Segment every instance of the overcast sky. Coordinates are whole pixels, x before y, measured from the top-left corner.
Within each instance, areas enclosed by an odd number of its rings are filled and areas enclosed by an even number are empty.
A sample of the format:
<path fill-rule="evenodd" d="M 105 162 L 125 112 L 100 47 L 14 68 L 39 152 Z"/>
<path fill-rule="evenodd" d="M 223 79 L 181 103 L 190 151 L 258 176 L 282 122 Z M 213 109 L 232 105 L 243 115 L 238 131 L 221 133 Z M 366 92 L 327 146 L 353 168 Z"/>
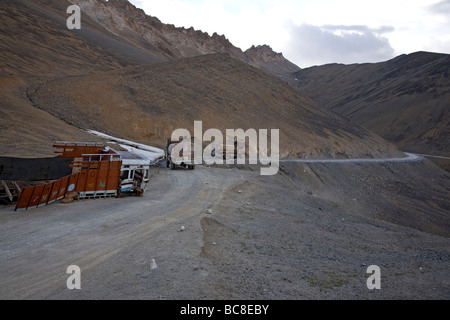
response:
<path fill-rule="evenodd" d="M 215 32 L 228 38 L 231 43 L 244 51 L 253 45 L 269 44 L 276 52 L 282 52 L 285 57 L 302 68 L 327 63 L 357 63 L 385 61 L 401 54 L 422 51 L 450 53 L 450 0 L 320 0 L 161 0 L 129 0 L 150 15 L 159 18 L 162 22 L 185 28 L 193 27 L 197 30 L 201 30 L 211 35 Z"/>

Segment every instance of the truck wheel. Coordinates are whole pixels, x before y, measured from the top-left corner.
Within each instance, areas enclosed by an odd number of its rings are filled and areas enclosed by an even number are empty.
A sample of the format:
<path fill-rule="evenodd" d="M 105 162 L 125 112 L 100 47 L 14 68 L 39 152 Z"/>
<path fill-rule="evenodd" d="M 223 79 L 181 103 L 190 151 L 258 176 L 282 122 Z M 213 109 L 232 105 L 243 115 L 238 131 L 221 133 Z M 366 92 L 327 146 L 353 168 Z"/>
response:
<path fill-rule="evenodd" d="M 169 168 L 170 167 L 170 163 L 169 160 L 166 160 L 166 167 Z"/>
<path fill-rule="evenodd" d="M 171 170 L 175 170 L 176 168 L 175 162 L 174 164 L 171 159 L 170 162 L 170 168 Z"/>

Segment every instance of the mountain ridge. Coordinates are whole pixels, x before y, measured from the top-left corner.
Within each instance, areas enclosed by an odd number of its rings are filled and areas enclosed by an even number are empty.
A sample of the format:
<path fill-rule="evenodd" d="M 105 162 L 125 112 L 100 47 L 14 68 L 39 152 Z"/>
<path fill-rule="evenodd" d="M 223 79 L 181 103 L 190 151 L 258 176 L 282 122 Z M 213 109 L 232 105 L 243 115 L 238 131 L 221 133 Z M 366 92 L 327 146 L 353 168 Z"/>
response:
<path fill-rule="evenodd" d="M 450 55 L 430 52 L 416 52 L 408 55 L 401 55 L 385 62 L 375 63 L 344 65 L 340 64 L 331 64 L 303 69 L 295 73 L 296 81 L 295 86 L 297 90 L 314 100 L 323 108 L 337 113 L 357 123 L 378 134 L 406 151 L 439 155 L 450 155 L 450 149 L 450 121 L 450 75 Z"/>
<path fill-rule="evenodd" d="M 33 90 L 61 82 L 68 77 L 83 77 L 91 80 L 90 75 L 117 71 L 126 68 L 145 68 L 153 64 L 175 63 L 181 59 L 187 59 L 207 55 L 228 54 L 232 59 L 240 61 L 294 86 L 301 93 L 310 96 L 310 92 L 306 92 L 305 77 L 312 68 L 301 69 L 284 58 L 283 54 L 274 52 L 269 45 L 252 46 L 244 52 L 230 43 L 228 39 L 215 33 L 211 36 L 204 32 L 192 29 L 179 28 L 162 23 L 158 18 L 150 16 L 127 1 L 79 0 L 62 1 L 50 0 L 5 0 L 0 6 L 4 14 L 0 31 L 3 52 L 7 58 L 0 61 L 0 70 L 4 76 L 3 81 L 10 83 L 0 90 L 3 96 L 17 95 L 12 101 L 17 102 L 14 119 L 19 123 L 30 121 L 25 115 L 34 113 L 33 107 L 37 106 L 43 111 L 53 107 L 38 105 L 32 100 Z M 81 30 L 68 30 L 66 26 L 66 7 L 73 3 L 81 6 L 82 26 Z M 57 114 L 65 120 L 60 132 L 75 132 L 71 126 L 72 122 L 66 115 L 53 111 L 53 116 Z M 10 114 L 5 101 L 1 107 L 3 114 Z M 323 104 L 323 96 L 318 99 L 312 95 L 318 106 Z M 255 86 L 247 90 L 254 93 L 261 89 Z M 301 150 L 290 150 L 289 154 L 302 154 Z M 132 97 L 134 91 L 123 92 L 124 96 Z M 336 154 L 338 147 L 333 151 L 326 151 L 322 154 Z M 276 96 L 283 101 L 284 97 L 273 93 L 269 100 Z M 14 83 L 22 83 L 20 88 L 10 87 Z M 386 143 L 386 150 L 392 154 L 392 147 Z M 371 154 L 364 146 L 364 151 L 357 154 Z M 6 25 L 17 31 L 10 34 Z M 373 154 L 383 153 L 379 147 Z M 22 100 L 18 103 L 17 92 L 19 92 Z M 220 94 L 215 97 L 226 102 Z M 230 80 L 217 78 L 218 82 Z M 324 108 L 335 112 L 335 108 Z M 310 154 L 321 154 L 317 150 Z M 304 108 L 301 101 L 298 108 Z M 322 88 L 317 85 L 317 93 Z M 230 65 L 238 66 L 234 61 Z M 351 126 L 345 124 L 348 131 Z M 226 67 L 224 72 L 231 72 Z M 3 140 L 8 141 L 7 134 Z M 290 91 L 288 96 L 294 96 Z M 338 64 L 333 68 L 340 68 Z M 243 83 L 242 87 L 249 86 Z M 171 72 L 169 67 L 166 72 Z"/>
<path fill-rule="evenodd" d="M 211 35 L 200 30 L 196 30 L 192 27 L 187 29 L 183 27 L 178 28 L 171 24 L 162 23 L 158 18 L 146 14 L 144 10 L 138 8 L 127 0 L 106 1 L 90 0 L 69 0 L 80 7 L 82 12 L 98 22 L 115 35 L 128 39 L 132 39 L 138 45 L 160 57 L 164 60 L 168 60 L 191 57 L 201 55 L 219 53 L 227 53 L 234 57 L 279 77 L 288 78 L 291 73 L 301 69 L 296 65 L 284 58 L 282 54 L 274 52 L 270 46 L 266 45 L 253 46 L 245 51 L 233 45 L 224 35 L 220 35 L 215 32 Z M 277 57 L 267 61 L 267 56 Z"/>
<path fill-rule="evenodd" d="M 32 88 L 27 93 L 30 100 L 37 107 L 79 128 L 93 129 L 117 136 L 126 134 L 128 138 L 163 148 L 166 139 L 174 129 L 186 128 L 192 132 L 194 121 L 201 120 L 205 129 L 216 128 L 223 132 L 227 129 L 280 129 L 280 157 L 351 157 L 386 157 L 402 155 L 396 149 L 377 136 L 358 126 L 349 124 L 347 120 L 330 114 L 316 107 L 314 102 L 303 96 L 285 82 L 224 53 L 186 58 L 155 64 L 133 66 L 91 75 L 52 81 Z"/>

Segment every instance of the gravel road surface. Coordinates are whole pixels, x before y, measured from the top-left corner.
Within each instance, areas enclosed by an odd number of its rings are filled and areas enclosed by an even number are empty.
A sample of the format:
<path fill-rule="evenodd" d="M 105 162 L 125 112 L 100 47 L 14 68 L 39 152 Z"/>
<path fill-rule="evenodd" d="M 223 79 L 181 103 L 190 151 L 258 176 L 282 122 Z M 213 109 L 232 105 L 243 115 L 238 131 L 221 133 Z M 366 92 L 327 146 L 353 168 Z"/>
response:
<path fill-rule="evenodd" d="M 425 161 L 412 163 L 368 164 L 326 164 L 284 163 L 276 176 L 261 176 L 258 168 L 250 166 L 233 166 L 217 167 L 197 166 L 196 170 L 170 170 L 161 166 L 152 169 L 151 183 L 144 197 L 131 197 L 76 201 L 68 204 L 60 203 L 26 211 L 14 212 L 12 207 L 0 207 L 0 299 L 450 299 L 449 175 Z M 71 264 L 81 268 L 81 290 L 68 290 L 66 283 L 69 275 L 65 272 Z M 381 271 L 381 290 L 367 289 L 367 267 L 377 264 Z"/>

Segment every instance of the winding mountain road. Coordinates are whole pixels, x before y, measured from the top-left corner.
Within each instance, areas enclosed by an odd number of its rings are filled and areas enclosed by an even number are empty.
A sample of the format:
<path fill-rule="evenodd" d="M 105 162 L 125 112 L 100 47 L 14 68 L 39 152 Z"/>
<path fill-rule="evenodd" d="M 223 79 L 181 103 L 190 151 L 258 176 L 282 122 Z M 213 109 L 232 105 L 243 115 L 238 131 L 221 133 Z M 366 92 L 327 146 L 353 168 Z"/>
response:
<path fill-rule="evenodd" d="M 398 197 L 410 197 L 410 190 L 404 194 L 386 192 L 379 186 L 388 186 L 398 180 L 399 176 L 391 179 L 391 172 L 384 169 L 380 182 L 373 182 L 378 193 L 372 195 L 373 188 L 349 178 L 349 197 L 358 197 L 358 201 L 347 201 L 339 192 L 344 186 L 339 181 L 338 186 L 326 185 L 331 191 L 321 191 L 325 186 L 313 187 L 321 182 L 312 168 L 304 168 L 296 181 L 282 174 L 263 178 L 255 168 L 222 168 L 199 166 L 194 170 L 171 170 L 159 166 L 153 168 L 148 191 L 142 198 L 129 197 L 78 201 L 70 204 L 54 203 L 48 206 L 15 213 L 12 206 L 0 208 L 0 299 L 100 299 L 141 298 L 148 299 L 229 297 L 229 286 L 235 287 L 233 297 L 261 297 L 270 292 L 269 297 L 297 298 L 302 297 L 336 297 L 334 291 L 324 292 L 307 284 L 307 278 L 324 263 L 330 263 L 329 253 L 345 258 L 338 261 L 354 273 L 352 267 L 366 261 L 360 255 L 365 257 L 368 253 L 347 245 L 339 245 L 344 241 L 358 243 L 367 241 L 366 234 L 377 235 L 383 229 L 383 237 L 394 230 L 395 225 L 378 222 L 359 216 L 362 209 L 375 204 L 382 213 L 391 208 L 377 204 L 384 196 L 401 201 Z M 406 158 L 372 159 L 297 159 L 280 161 L 298 163 L 364 163 L 417 162 L 423 159 L 420 155 L 408 154 Z M 410 238 L 401 243 L 405 229 L 401 226 L 399 233 L 387 238 L 386 243 L 398 246 L 388 260 L 393 263 L 408 249 L 407 259 L 415 257 L 418 249 L 409 250 Z M 445 272 L 438 260 L 427 260 L 434 270 L 424 281 L 429 288 L 440 287 L 442 291 L 428 293 L 430 297 L 441 294 L 445 287 L 439 282 Z M 71 264 L 81 268 L 81 290 L 69 290 L 65 284 L 69 276 L 66 271 Z M 448 241 L 444 238 L 437 238 L 432 247 L 436 256 L 445 260 Z M 365 297 L 367 293 L 358 286 L 358 278 L 345 275 L 345 281 L 356 282 L 348 291 L 343 285 L 339 290 L 345 290 L 346 297 L 352 297 L 354 290 L 360 290 L 359 297 Z M 386 244 L 376 237 L 371 244 L 374 258 L 384 253 Z M 398 298 L 397 286 L 393 285 L 391 289 L 385 287 L 383 294 Z M 358 179 L 362 170 L 373 170 L 366 178 L 375 176 L 377 167 L 371 168 L 354 168 Z M 258 296 L 259 288 L 269 278 L 270 286 Z M 293 283 L 279 279 L 282 270 Z M 305 243 L 313 243 L 313 251 L 305 247 Z M 424 246 L 421 258 L 427 254 L 428 247 Z M 374 202 L 363 202 L 368 194 Z M 430 238 L 425 232 L 414 236 Z M 238 287 L 243 283 L 248 283 L 248 289 Z M 405 274 L 412 271 L 406 263 Z M 416 245 L 420 246 L 423 238 L 418 238 Z M 333 265 L 339 273 L 343 267 Z M 323 233 L 330 240 L 324 243 Z M 439 197 L 434 196 L 435 201 L 439 206 Z"/>
<path fill-rule="evenodd" d="M 417 162 L 422 161 L 424 157 L 421 155 L 410 153 L 405 153 L 408 157 L 400 158 L 383 158 L 361 159 L 338 159 L 334 158 L 320 159 L 281 159 L 280 162 L 286 162 L 307 163 L 341 163 L 339 164 L 348 163 L 379 163 L 402 162 Z"/>

